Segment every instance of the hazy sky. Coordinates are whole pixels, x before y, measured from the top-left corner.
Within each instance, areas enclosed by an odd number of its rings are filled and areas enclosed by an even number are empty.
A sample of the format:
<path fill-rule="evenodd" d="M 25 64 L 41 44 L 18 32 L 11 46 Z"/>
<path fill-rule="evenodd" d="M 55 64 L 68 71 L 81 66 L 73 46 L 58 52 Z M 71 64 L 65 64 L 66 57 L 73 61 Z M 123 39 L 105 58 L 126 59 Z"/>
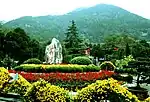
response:
<path fill-rule="evenodd" d="M 95 5 L 101 3 L 112 4 L 123 8 L 131 12 L 142 16 L 150 19 L 150 0 L 0 0 L 0 20 L 4 20 L 6 21 L 18 18 L 18 17 L 27 16 L 33 16 L 50 15 L 63 14 L 71 11 L 77 8 L 82 7 L 87 7 Z"/>

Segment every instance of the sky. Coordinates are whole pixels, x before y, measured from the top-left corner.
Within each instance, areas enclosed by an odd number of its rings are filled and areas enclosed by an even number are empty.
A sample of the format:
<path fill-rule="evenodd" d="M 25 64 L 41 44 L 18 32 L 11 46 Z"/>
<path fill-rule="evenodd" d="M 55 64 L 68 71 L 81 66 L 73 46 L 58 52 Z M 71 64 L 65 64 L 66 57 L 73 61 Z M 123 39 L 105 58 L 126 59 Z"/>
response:
<path fill-rule="evenodd" d="M 61 15 L 72 11 L 78 8 L 83 7 L 90 7 L 100 3 L 107 4 L 111 4 L 117 6 L 118 6 L 131 12 L 137 14 L 146 18 L 150 19 L 150 0 L 0 0 L 0 21 L 7 21 L 11 20 L 24 16 L 36 16 L 53 15 Z"/>

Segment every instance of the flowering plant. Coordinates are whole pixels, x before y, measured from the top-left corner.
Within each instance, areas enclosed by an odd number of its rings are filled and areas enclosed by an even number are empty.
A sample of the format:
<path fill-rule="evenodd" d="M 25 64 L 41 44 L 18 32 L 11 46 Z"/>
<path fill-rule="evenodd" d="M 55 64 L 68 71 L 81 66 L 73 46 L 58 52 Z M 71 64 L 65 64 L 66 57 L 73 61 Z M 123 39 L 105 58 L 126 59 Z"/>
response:
<path fill-rule="evenodd" d="M 83 90 L 78 91 L 78 93 L 74 98 L 75 101 L 84 102 L 98 101 L 99 102 L 102 100 L 109 100 L 115 102 L 139 102 L 138 98 L 130 92 L 127 89 L 127 88 L 121 86 L 118 82 L 118 81 L 111 78 L 107 79 L 109 80 L 98 80 L 94 83 L 90 85 L 89 86 L 82 89 Z"/>
<path fill-rule="evenodd" d="M 32 84 L 33 85 L 29 88 L 24 96 L 26 97 L 26 101 L 29 102 L 65 102 L 69 101 L 68 91 L 63 89 L 64 88 L 61 88 L 57 86 L 52 85 L 45 81 L 45 80 L 42 79 L 38 81 Z"/>
<path fill-rule="evenodd" d="M 94 72 L 90 72 L 78 73 L 80 72 L 74 73 L 58 73 L 60 72 L 52 73 L 31 73 L 31 72 L 29 73 L 21 71 L 17 71 L 18 74 L 22 75 L 26 80 L 31 81 L 36 81 L 40 79 L 41 78 L 47 81 L 52 82 L 57 80 L 58 82 L 58 80 L 61 81 L 70 81 L 68 82 L 75 81 L 87 81 L 100 79 L 104 79 L 108 77 L 110 77 L 115 73 L 111 71 L 104 71 Z M 16 71 L 12 70 L 9 70 L 10 73 L 16 73 Z"/>
<path fill-rule="evenodd" d="M 1 89 L 2 91 L 5 86 L 7 82 L 8 83 L 11 77 L 10 78 L 8 70 L 4 69 L 6 68 L 0 67 L 0 94 L 2 92 Z"/>

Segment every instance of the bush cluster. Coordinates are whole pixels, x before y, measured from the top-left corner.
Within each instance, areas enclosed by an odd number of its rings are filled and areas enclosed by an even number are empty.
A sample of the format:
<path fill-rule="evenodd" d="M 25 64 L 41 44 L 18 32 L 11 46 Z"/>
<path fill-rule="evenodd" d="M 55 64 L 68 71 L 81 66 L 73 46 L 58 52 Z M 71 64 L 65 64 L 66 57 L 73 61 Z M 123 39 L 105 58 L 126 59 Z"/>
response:
<path fill-rule="evenodd" d="M 68 65 L 70 64 L 66 65 L 49 65 L 35 64 L 22 64 L 22 65 L 15 67 L 14 70 L 18 71 L 33 72 L 39 73 L 46 72 L 44 73 L 55 72 L 69 72 L 67 73 L 72 72 L 95 72 L 100 70 L 101 69 L 97 66 L 93 65 L 70 65 L 72 64 Z"/>
<path fill-rule="evenodd" d="M 148 98 L 143 101 L 145 102 L 150 102 L 150 97 L 148 97 Z"/>
<path fill-rule="evenodd" d="M 4 69 L 6 68 L 0 67 L 0 93 L 1 93 L 4 87 L 9 81 L 11 77 L 10 78 L 9 74 L 8 70 Z"/>
<path fill-rule="evenodd" d="M 70 63 L 73 64 L 83 65 L 87 65 L 92 64 L 92 61 L 87 57 L 83 56 L 83 58 L 81 55 L 80 57 L 76 57 L 71 60 Z"/>
<path fill-rule="evenodd" d="M 42 64 L 42 63 L 39 59 L 35 58 L 30 58 L 32 59 L 29 59 L 23 62 L 25 64 Z"/>
<path fill-rule="evenodd" d="M 18 80 L 13 81 L 11 84 L 7 84 L 5 87 L 3 91 L 6 93 L 9 92 L 17 93 L 21 95 L 24 95 L 29 87 L 31 87 L 31 84 L 25 79 L 20 75 L 19 74 Z"/>
<path fill-rule="evenodd" d="M 32 84 L 32 85 L 27 91 L 25 95 L 26 99 L 27 102 L 29 101 L 30 102 L 65 102 L 69 101 L 68 91 L 64 90 L 64 89 L 57 86 L 52 85 L 45 81 L 41 79 L 41 80 L 38 81 Z"/>
<path fill-rule="evenodd" d="M 79 91 L 78 92 L 77 96 L 73 99 L 75 99 L 75 101 L 80 102 L 99 102 L 106 99 L 106 100 L 110 100 L 112 102 L 139 102 L 138 98 L 134 95 L 132 95 L 132 93 L 127 90 L 127 88 L 122 87 L 118 82 L 118 81 L 111 78 L 107 80 L 103 80 L 101 81 L 99 80 L 92 84 L 87 87 L 86 87 Z"/>

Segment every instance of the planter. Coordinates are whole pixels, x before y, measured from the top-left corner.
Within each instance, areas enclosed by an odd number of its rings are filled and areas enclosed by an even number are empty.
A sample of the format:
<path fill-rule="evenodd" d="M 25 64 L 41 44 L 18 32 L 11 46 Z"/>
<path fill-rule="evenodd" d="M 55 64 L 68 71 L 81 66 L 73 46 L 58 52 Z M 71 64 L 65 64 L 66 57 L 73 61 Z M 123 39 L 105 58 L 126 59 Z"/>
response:
<path fill-rule="evenodd" d="M 144 88 L 138 87 L 128 87 L 128 90 L 133 94 L 137 96 L 139 100 L 144 100 L 149 97 L 148 92 L 148 90 Z"/>

